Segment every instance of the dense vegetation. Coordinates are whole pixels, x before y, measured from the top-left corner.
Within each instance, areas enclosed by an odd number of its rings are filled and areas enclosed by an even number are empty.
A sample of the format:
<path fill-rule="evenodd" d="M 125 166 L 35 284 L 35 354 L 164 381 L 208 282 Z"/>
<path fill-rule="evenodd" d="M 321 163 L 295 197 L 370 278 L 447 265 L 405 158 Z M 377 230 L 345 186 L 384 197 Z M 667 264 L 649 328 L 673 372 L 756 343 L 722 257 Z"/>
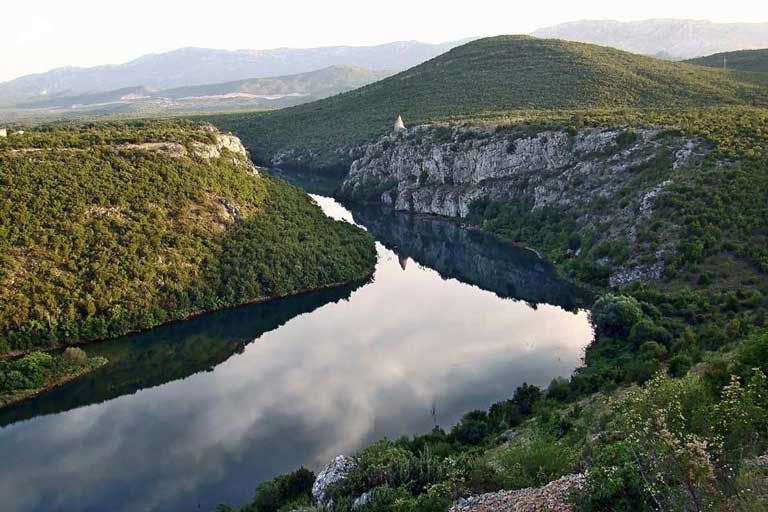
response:
<path fill-rule="evenodd" d="M 407 124 L 474 118 L 513 110 L 687 107 L 730 104 L 765 105 L 768 101 L 768 89 L 728 71 L 665 61 L 594 45 L 521 36 L 500 36 L 474 41 L 406 71 L 354 91 L 293 108 L 267 113 L 209 117 L 218 126 L 237 132 L 258 161 L 269 162 L 277 153 L 284 153 L 281 164 L 285 166 L 339 169 L 349 163 L 346 151 L 336 153 L 339 148 L 348 149 L 370 141 L 389 131 L 399 112 Z"/>
<path fill-rule="evenodd" d="M 678 176 L 659 198 L 653 217 L 643 225 L 634 245 L 627 240 L 597 241 L 610 226 L 597 224 L 583 231 L 575 230 L 574 218 L 581 213 L 553 207 L 542 208 L 534 211 L 527 204 L 502 202 L 479 202 L 473 205 L 469 221 L 504 237 L 536 247 L 561 266 L 566 273 L 583 282 L 604 286 L 611 268 L 622 265 L 632 252 L 653 256 L 663 238 L 676 231 L 682 241 L 677 253 L 668 255 L 664 281 L 674 288 L 680 287 L 732 289 L 739 286 L 753 287 L 759 282 L 764 282 L 768 266 L 768 248 L 765 230 L 759 228 L 768 222 L 768 153 L 767 110 L 759 108 L 730 107 L 676 111 L 529 112 L 525 122 L 508 123 L 507 117 L 488 121 L 501 123 L 499 129 L 540 130 L 546 127 L 573 130 L 588 126 L 659 127 L 689 136 L 700 136 L 712 142 L 714 147 L 699 172 Z M 670 162 L 662 160 L 635 172 L 658 183 L 671 177 Z M 616 211 L 620 205 L 593 201 L 587 214 L 596 219 L 602 213 Z M 629 198 L 637 194 L 638 182 L 621 191 L 620 196 Z"/>
<path fill-rule="evenodd" d="M 0 406 L 4 406 L 28 397 L 40 391 L 72 379 L 105 363 L 106 359 L 99 357 L 89 358 L 80 348 L 69 347 L 61 354 L 50 354 L 42 352 L 34 352 L 19 358 L 9 361 L 0 361 Z"/>
<path fill-rule="evenodd" d="M 768 49 L 758 49 L 756 50 L 743 50 L 718 53 L 707 56 L 687 60 L 686 62 L 697 65 L 718 68 L 726 67 L 728 69 L 751 72 L 768 72 Z"/>
<path fill-rule="evenodd" d="M 152 121 L 148 122 L 43 126 L 0 141 L 0 353 L 49 349 L 84 340 L 113 337 L 199 312 L 364 278 L 373 269 L 375 254 L 371 237 L 355 227 L 328 219 L 307 195 L 280 180 L 253 172 L 246 156 L 221 147 L 221 157 L 206 154 L 215 144 L 219 134 L 197 123 Z"/>

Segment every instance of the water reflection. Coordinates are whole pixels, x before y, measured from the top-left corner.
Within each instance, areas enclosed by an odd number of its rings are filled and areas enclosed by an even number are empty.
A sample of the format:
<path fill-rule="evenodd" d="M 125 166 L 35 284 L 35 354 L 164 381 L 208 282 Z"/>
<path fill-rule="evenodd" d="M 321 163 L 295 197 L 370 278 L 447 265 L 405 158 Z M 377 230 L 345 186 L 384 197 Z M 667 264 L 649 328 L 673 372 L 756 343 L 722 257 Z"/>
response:
<path fill-rule="evenodd" d="M 361 285 L 355 285 L 308 293 L 268 303 L 222 311 L 166 326 L 144 333 L 84 347 L 89 354 L 107 357 L 109 364 L 82 378 L 25 402 L 0 410 L 0 426 L 41 415 L 64 411 L 84 405 L 101 402 L 143 389 L 183 378 L 202 371 L 209 371 L 236 353 L 240 353 L 246 345 L 266 332 L 277 328 L 298 315 L 309 312 L 327 303 L 348 299 L 354 289 Z"/>
<path fill-rule="evenodd" d="M 353 208 L 354 220 L 365 227 L 386 247 L 397 253 L 401 267 L 405 269 L 409 259 L 436 270 L 445 278 L 453 278 L 493 292 L 504 298 L 514 298 L 532 303 L 544 303 L 558 305 L 570 310 L 586 307 L 589 302 L 589 295 L 559 278 L 550 264 L 539 258 L 532 251 L 514 246 L 482 232 L 463 228 L 453 223 L 436 217 L 407 215 L 382 207 L 369 206 Z"/>
<path fill-rule="evenodd" d="M 525 302 L 501 299 L 498 290 L 513 290 L 534 301 L 526 270 L 486 254 L 483 241 L 467 243 L 448 233 L 451 257 L 431 259 L 436 240 L 416 229 L 412 236 L 422 244 L 408 244 L 408 231 L 395 242 L 372 226 L 375 235 L 413 261 L 402 268 L 397 254 L 378 243 L 379 259 L 374 282 L 336 297 L 303 297 L 208 316 L 154 332 L 92 347 L 93 351 L 111 352 L 117 371 L 100 373 L 5 416 L 5 422 L 86 404 L 68 411 L 36 417 L 0 428 L 0 494 L 3 510 L 142 510 L 211 510 L 218 502 L 242 503 L 250 497 L 257 482 L 304 464 L 315 469 L 337 453 L 350 453 L 378 437 L 424 432 L 434 426 L 430 410 L 435 406 L 438 424 L 449 426 L 467 411 L 507 397 L 523 380 L 544 386 L 554 377 L 571 373 L 592 333 L 586 315 L 543 303 L 534 309 Z M 490 261 L 494 273 L 501 273 L 505 264 L 523 277 L 502 279 L 503 287 L 491 292 L 457 281 L 482 275 L 482 265 L 466 271 L 461 263 L 475 259 Z M 330 200 L 320 200 L 328 214 L 350 218 L 348 213 Z M 535 274 L 542 283 L 554 278 L 539 268 Z M 484 281 L 476 283 L 491 288 L 500 277 Z M 444 275 L 458 278 L 446 279 L 426 265 L 433 265 Z"/>

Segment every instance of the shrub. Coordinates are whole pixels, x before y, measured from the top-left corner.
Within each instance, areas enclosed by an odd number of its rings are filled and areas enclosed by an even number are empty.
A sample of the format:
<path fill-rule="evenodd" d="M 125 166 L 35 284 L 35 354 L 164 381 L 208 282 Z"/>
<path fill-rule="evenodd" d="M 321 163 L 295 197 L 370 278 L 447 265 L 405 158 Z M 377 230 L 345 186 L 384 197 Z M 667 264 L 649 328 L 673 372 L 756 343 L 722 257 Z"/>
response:
<path fill-rule="evenodd" d="M 554 378 L 551 382 L 547 389 L 546 397 L 549 399 L 559 401 L 566 401 L 570 395 L 570 385 L 568 380 L 563 378 Z"/>
<path fill-rule="evenodd" d="M 542 395 L 541 390 L 537 386 L 529 385 L 525 382 L 516 389 L 512 400 L 519 406 L 520 410 L 523 415 L 528 415 L 531 413 L 536 402 L 541 399 Z"/>
<path fill-rule="evenodd" d="M 764 331 L 760 331 L 744 339 L 737 352 L 737 362 L 740 367 L 738 371 L 743 375 L 753 368 L 759 368 L 764 372 L 768 373 L 768 332 Z"/>
<path fill-rule="evenodd" d="M 638 321 L 631 327 L 628 339 L 634 347 L 638 347 L 643 343 L 647 341 L 655 341 L 665 345 L 668 345 L 671 341 L 671 334 L 665 329 L 656 325 L 652 320 L 645 318 Z"/>
<path fill-rule="evenodd" d="M 309 504 L 311 500 L 311 490 L 315 477 L 314 473 L 302 467 L 297 471 L 283 475 L 262 483 L 258 487 L 251 508 L 252 512 L 276 512 L 288 504 Z"/>
<path fill-rule="evenodd" d="M 637 300 L 631 296 L 607 294 L 596 301 L 591 310 L 592 318 L 599 336 L 603 335 L 614 336 L 626 336 L 634 324 L 638 322 L 642 317 L 642 310 Z"/>
<path fill-rule="evenodd" d="M 572 472 L 578 458 L 578 452 L 574 449 L 564 447 L 552 438 L 545 436 L 537 436 L 530 440 L 526 440 L 504 448 L 497 457 L 498 462 L 501 468 L 502 481 L 505 488 L 513 489 L 543 485 L 565 474 Z"/>
<path fill-rule="evenodd" d="M 487 437 L 490 432 L 487 413 L 479 410 L 465 414 L 458 424 L 453 427 L 450 436 L 460 443 L 471 445 L 476 445 L 481 443 Z"/>
<path fill-rule="evenodd" d="M 641 359 L 648 361 L 660 361 L 665 359 L 668 352 L 666 347 L 654 341 L 647 341 L 640 346 L 639 352 Z"/>
<path fill-rule="evenodd" d="M 68 347 L 64 352 L 63 357 L 68 361 L 75 364 L 79 365 L 83 365 L 88 361 L 88 357 L 86 353 L 82 349 L 75 347 Z"/>
<path fill-rule="evenodd" d="M 505 401 L 494 403 L 490 408 L 488 414 L 489 425 L 492 429 L 496 429 L 502 431 L 520 424 L 523 418 L 519 405 L 512 400 L 505 400 Z"/>
<path fill-rule="evenodd" d="M 600 451 L 596 458 L 588 476 L 584 490 L 574 492 L 574 499 L 576 510 L 584 512 L 649 512 L 655 509 L 651 503 L 651 497 L 646 490 L 642 475 L 637 466 L 635 456 L 628 442 L 620 441 L 607 446 Z"/>
<path fill-rule="evenodd" d="M 389 483 L 394 468 L 407 466 L 412 455 L 408 450 L 391 441 L 384 439 L 369 446 L 356 456 L 357 465 L 349 474 L 349 485 L 354 492 L 361 493 L 371 488 Z"/>
<path fill-rule="evenodd" d="M 690 357 L 684 354 L 678 354 L 670 359 L 669 364 L 668 370 L 670 375 L 674 377 L 683 377 L 687 373 L 690 368 L 692 364 Z"/>

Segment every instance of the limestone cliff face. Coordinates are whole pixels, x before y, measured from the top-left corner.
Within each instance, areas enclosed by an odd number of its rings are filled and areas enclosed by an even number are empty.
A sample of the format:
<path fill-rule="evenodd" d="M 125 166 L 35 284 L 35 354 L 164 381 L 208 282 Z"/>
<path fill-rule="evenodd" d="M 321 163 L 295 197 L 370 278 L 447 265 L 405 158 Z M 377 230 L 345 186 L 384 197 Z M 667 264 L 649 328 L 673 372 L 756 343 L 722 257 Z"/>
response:
<path fill-rule="evenodd" d="M 710 149 L 704 140 L 653 129 L 626 130 L 593 128 L 574 132 L 551 130 L 530 133 L 485 127 L 453 128 L 421 126 L 413 128 L 404 133 L 387 136 L 361 150 L 340 190 L 341 197 L 382 203 L 400 210 L 463 218 L 469 214 L 473 203 L 479 200 L 517 201 L 535 210 L 551 207 L 560 209 L 575 217 L 580 228 L 600 227 L 602 238 L 636 244 L 638 227 L 649 220 L 664 189 L 699 166 Z M 611 279 L 613 285 L 622 285 L 640 279 L 657 279 L 663 269 L 664 256 L 675 248 L 678 238 L 672 226 L 655 249 L 655 261 L 629 261 L 624 267 L 614 269 Z"/>

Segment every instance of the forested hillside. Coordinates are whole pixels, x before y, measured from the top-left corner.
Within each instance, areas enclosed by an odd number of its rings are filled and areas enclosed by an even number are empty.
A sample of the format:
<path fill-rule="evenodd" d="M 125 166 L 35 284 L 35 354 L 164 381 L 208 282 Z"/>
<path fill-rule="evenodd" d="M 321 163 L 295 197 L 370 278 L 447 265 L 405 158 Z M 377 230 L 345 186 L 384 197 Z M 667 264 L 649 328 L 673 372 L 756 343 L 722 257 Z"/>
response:
<path fill-rule="evenodd" d="M 744 50 L 718 53 L 711 55 L 687 60 L 686 62 L 693 64 L 717 68 L 723 68 L 751 72 L 768 72 L 768 49 L 758 49 L 754 50 Z"/>
<path fill-rule="evenodd" d="M 624 108 L 683 108 L 729 104 L 768 105 L 768 89 L 727 71 L 665 61 L 594 45 L 520 36 L 500 36 L 471 42 L 407 71 L 351 92 L 297 107 L 269 113 L 211 117 L 215 124 L 238 133 L 257 161 L 290 167 L 346 169 L 351 161 L 348 150 L 390 131 L 395 118 L 401 113 L 407 125 L 439 121 L 472 119 L 511 111 L 569 109 Z"/>
<path fill-rule="evenodd" d="M 0 141 L 0 354 L 52 348 L 87 340 L 113 337 L 199 312 L 364 278 L 371 272 L 376 258 L 371 237 L 353 226 L 328 219 L 304 192 L 254 169 L 238 140 L 201 124 L 178 121 L 142 121 L 125 123 L 40 126 Z"/>

